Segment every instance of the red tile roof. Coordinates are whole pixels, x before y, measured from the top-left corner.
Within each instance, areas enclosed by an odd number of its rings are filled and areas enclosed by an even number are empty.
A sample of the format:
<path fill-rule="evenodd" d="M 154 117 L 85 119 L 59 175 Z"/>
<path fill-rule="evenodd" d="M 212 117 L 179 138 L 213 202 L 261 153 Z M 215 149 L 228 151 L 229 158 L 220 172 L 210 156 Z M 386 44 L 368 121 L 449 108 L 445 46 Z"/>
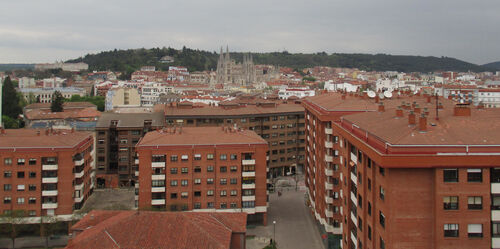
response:
<path fill-rule="evenodd" d="M 93 210 L 71 228 L 79 234 L 69 242 L 66 249 L 93 248 L 126 248 L 130 249 L 167 248 L 171 249 L 200 248 L 229 249 L 230 247 L 232 233 L 245 233 L 247 214 L 243 213 L 215 213 L 181 212 L 125 211 L 99 211 Z"/>
<path fill-rule="evenodd" d="M 29 120 L 37 120 L 60 119 L 81 119 L 96 118 L 101 116 L 101 112 L 98 111 L 93 108 L 85 108 L 81 109 L 66 109 L 62 112 L 51 112 L 50 109 L 37 109 L 29 110 L 25 111 L 25 117 Z"/>
<path fill-rule="evenodd" d="M 7 129 L 4 133 L 0 133 L 0 149 L 15 149 L 28 148 L 32 149 L 37 148 L 73 148 L 85 140 L 91 138 L 92 136 L 90 132 L 86 132 L 76 131 L 72 132 L 69 130 L 54 130 L 53 133 L 46 130 L 26 129 Z M 41 135 L 36 135 L 38 131 Z M 45 135 L 47 131 L 50 135 Z"/>

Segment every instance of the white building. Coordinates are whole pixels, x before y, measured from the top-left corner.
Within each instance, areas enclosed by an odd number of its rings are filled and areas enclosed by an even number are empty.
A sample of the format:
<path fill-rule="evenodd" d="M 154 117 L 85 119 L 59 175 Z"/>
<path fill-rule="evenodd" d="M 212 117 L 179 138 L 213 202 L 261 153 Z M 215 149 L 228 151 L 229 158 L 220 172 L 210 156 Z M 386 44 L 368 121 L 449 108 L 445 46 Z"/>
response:
<path fill-rule="evenodd" d="M 282 99 L 287 99 L 292 96 L 297 96 L 295 97 L 301 98 L 313 96 L 315 96 L 315 92 L 316 91 L 305 88 L 288 88 L 284 89 L 280 89 L 278 93 L 279 98 Z"/>
<path fill-rule="evenodd" d="M 135 88 L 115 87 L 114 86 L 106 92 L 105 110 L 108 111 L 112 110 L 116 107 L 139 107 L 141 104 L 141 98 L 139 93 L 137 89 Z"/>
<path fill-rule="evenodd" d="M 34 88 L 36 85 L 35 79 L 34 78 L 26 77 L 21 77 L 23 78 L 19 78 L 19 88 Z"/>
<path fill-rule="evenodd" d="M 334 91 L 334 92 L 338 91 L 353 92 L 357 92 L 359 87 L 359 85 L 356 85 L 345 82 L 343 83 L 336 83 L 330 80 L 326 82 L 325 81 L 324 89 L 330 91 Z"/>
<path fill-rule="evenodd" d="M 145 83 L 142 87 L 141 96 L 141 106 L 152 106 L 158 103 L 160 95 L 169 93 L 173 92 L 173 87 L 162 83 L 148 82 L 149 83 Z"/>
<path fill-rule="evenodd" d="M 21 88 L 17 91 L 20 91 L 23 95 L 23 97 L 27 100 L 29 100 L 30 96 L 32 96 L 40 100 L 40 103 L 51 103 L 52 101 L 52 97 L 55 91 L 59 91 L 65 99 L 66 98 L 70 98 L 74 95 L 85 96 L 86 94 L 86 90 L 82 88 L 67 87 L 61 88 L 62 87 L 59 87 L 55 88 Z"/>

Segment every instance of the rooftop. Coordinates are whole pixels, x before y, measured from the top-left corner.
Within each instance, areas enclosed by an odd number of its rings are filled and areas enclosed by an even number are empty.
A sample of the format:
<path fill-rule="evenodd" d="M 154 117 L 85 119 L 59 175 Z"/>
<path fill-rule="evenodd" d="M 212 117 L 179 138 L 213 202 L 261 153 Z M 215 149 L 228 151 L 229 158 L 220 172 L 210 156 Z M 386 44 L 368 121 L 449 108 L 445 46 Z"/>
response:
<path fill-rule="evenodd" d="M 102 114 L 97 123 L 96 128 L 107 128 L 111 126 L 111 121 L 117 121 L 117 128 L 124 127 L 122 128 L 129 127 L 143 127 L 146 120 L 152 120 L 152 127 L 162 127 L 164 123 L 164 117 L 163 113 L 159 112 L 153 113 L 102 113 Z"/>
<path fill-rule="evenodd" d="M 97 106 L 89 102 L 65 102 L 63 103 L 63 107 L 64 109 L 83 108 L 92 108 L 97 109 Z M 23 108 L 28 109 L 50 109 L 51 107 L 51 103 L 33 103 Z"/>
<path fill-rule="evenodd" d="M 25 111 L 25 118 L 29 120 L 38 120 L 59 119 L 71 119 L 90 118 L 94 118 L 98 117 L 102 114 L 94 108 L 72 109 L 66 109 L 62 112 L 51 112 L 50 109 L 34 109 Z"/>
<path fill-rule="evenodd" d="M 162 130 L 154 131 L 147 133 L 139 142 L 137 146 L 139 147 L 152 146 L 166 146 L 189 145 L 216 145 L 239 144 L 267 144 L 267 142 L 254 132 L 255 131 L 234 129 L 226 127 L 184 127 L 182 128 L 178 127 L 176 128 L 166 128 Z"/>
<path fill-rule="evenodd" d="M 232 233 L 245 233 L 247 214 L 243 213 L 213 213 L 191 212 L 166 212 L 138 211 L 103 211 L 93 210 L 72 227 L 72 231 L 81 231 L 76 237 L 69 241 L 66 249 L 89 248 L 127 248 L 131 249 L 168 248 L 172 249 L 197 248 L 229 249 Z"/>
<path fill-rule="evenodd" d="M 0 149 L 18 149 L 27 148 L 31 149 L 38 148 L 73 148 L 85 140 L 91 137 L 91 133 L 78 131 L 64 130 L 54 130 L 52 131 L 48 130 L 26 129 L 7 129 L 0 133 Z"/>

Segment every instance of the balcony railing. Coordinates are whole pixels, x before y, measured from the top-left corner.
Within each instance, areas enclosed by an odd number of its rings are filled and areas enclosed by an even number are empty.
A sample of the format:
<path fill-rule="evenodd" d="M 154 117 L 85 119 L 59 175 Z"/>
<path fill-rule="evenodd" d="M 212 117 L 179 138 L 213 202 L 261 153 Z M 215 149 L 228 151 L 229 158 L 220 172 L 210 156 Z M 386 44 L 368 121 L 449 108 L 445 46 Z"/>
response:
<path fill-rule="evenodd" d="M 242 160 L 242 165 L 255 165 L 255 159 L 248 159 L 246 160 Z"/>

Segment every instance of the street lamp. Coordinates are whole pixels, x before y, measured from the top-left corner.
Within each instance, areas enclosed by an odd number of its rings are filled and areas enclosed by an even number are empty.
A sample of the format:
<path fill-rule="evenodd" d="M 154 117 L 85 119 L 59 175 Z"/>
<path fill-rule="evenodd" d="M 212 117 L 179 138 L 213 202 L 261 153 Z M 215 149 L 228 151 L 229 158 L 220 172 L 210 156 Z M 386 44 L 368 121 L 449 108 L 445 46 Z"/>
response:
<path fill-rule="evenodd" d="M 276 221 L 273 221 L 274 232 L 273 233 L 273 239 L 275 245 L 276 243 L 275 237 L 276 225 Z"/>

